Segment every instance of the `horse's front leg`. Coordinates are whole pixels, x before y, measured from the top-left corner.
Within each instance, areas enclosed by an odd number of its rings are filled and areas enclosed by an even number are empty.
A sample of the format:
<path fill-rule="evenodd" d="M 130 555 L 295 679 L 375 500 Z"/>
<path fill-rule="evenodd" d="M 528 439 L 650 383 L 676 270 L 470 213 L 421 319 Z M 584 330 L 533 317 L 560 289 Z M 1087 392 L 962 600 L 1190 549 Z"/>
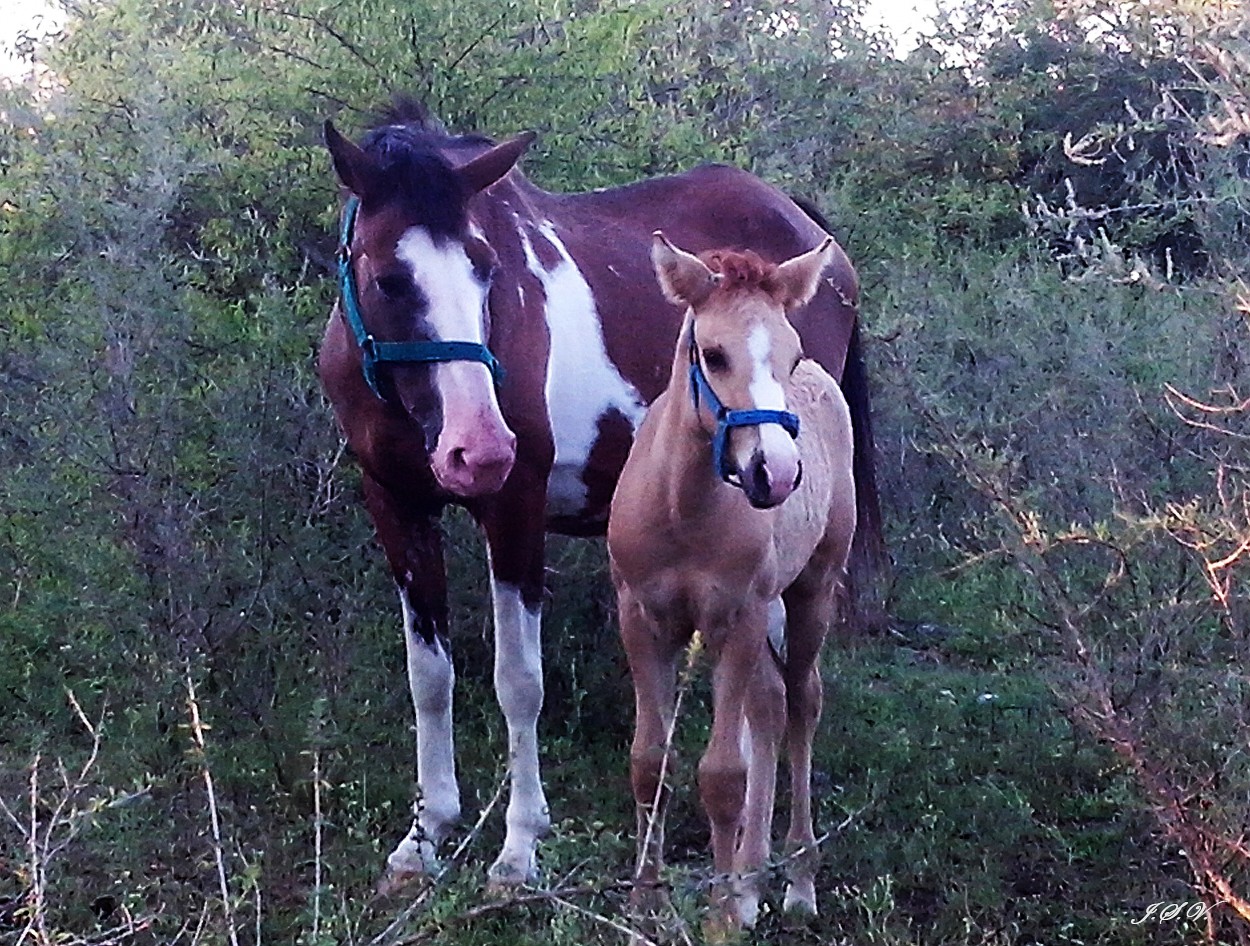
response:
<path fill-rule="evenodd" d="M 503 491 L 476 512 L 487 533 L 495 630 L 494 684 L 508 732 L 510 794 L 506 817 L 506 834 L 502 851 L 489 870 L 490 884 L 507 886 L 534 882 L 538 877 L 536 854 L 538 842 L 550 829 L 550 813 L 541 782 L 537 735 L 537 724 L 544 697 L 541 645 L 541 621 L 544 565 L 546 480 L 517 468 Z"/>
<path fill-rule="evenodd" d="M 665 814 L 670 793 L 668 782 L 674 777 L 671 741 L 675 710 L 676 660 L 680 645 L 690 636 L 688 631 L 661 627 L 647 615 L 642 605 L 624 583 L 618 579 L 617 587 L 620 630 L 629 665 L 635 696 L 635 729 L 630 755 L 630 778 L 636 805 L 637 837 L 637 863 L 631 900 L 633 908 L 642 913 L 656 912 L 667 904 L 669 898 L 661 886 L 663 859 Z"/>
<path fill-rule="evenodd" d="M 439 510 L 403 502 L 367 475 L 364 482 L 366 502 L 400 592 L 409 681 L 416 718 L 416 760 L 417 798 L 414 804 L 414 820 L 408 833 L 387 859 L 388 869 L 380 888 L 395 891 L 415 877 L 437 871 L 437 848 L 461 814 L 455 765 L 452 723 L 452 693 L 455 676 L 449 648 L 447 594 Z"/>
<path fill-rule="evenodd" d="M 748 745 L 752 736 L 748 723 L 747 704 L 761 661 L 766 660 L 767 611 L 764 603 L 744 605 L 731 625 L 705 631 L 714 665 L 712 682 L 713 720 L 708 745 L 700 762 L 698 774 L 700 796 L 710 827 L 715 879 L 712 887 L 707 935 L 714 940 L 740 927 L 744 918 L 739 909 L 741 859 L 739 845 L 745 825 L 748 778 Z"/>

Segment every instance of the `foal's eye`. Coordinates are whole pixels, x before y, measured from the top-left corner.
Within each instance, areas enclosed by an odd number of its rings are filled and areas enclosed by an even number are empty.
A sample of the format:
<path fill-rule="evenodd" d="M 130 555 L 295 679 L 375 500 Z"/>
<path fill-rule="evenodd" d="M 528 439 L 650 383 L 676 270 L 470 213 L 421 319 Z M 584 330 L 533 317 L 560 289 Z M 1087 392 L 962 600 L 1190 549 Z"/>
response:
<path fill-rule="evenodd" d="M 389 299 L 398 299 L 406 296 L 412 286 L 407 276 L 396 274 L 389 274 L 377 277 L 376 284 L 379 290 Z"/>
<path fill-rule="evenodd" d="M 722 372 L 728 369 L 728 358 L 721 349 L 710 349 L 704 350 L 703 355 L 704 361 L 709 371 L 716 372 Z"/>

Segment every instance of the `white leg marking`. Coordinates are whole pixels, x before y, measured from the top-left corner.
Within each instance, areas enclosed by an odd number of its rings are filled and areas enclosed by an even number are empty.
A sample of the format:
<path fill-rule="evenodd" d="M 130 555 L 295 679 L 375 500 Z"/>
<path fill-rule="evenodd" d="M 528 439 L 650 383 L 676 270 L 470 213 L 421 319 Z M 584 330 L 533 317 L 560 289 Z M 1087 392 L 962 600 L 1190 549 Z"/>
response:
<path fill-rule="evenodd" d="M 391 872 L 432 873 L 437 869 L 437 848 L 460 814 L 459 790 L 456 777 L 452 720 L 452 696 L 455 674 L 450 656 L 441 643 L 427 644 L 414 630 L 414 617 L 405 593 L 401 592 L 409 678 L 417 725 L 416 737 L 418 797 L 414 807 L 415 820 L 408 834 L 387 859 Z"/>
<path fill-rule="evenodd" d="M 540 777 L 536 727 L 543 700 L 543 685 L 540 642 L 541 610 L 527 608 L 517 587 L 492 579 L 496 642 L 495 686 L 508 728 L 510 771 L 510 798 L 506 818 L 506 834 L 503 850 L 490 870 L 491 880 L 503 883 L 529 883 L 537 877 L 536 849 L 538 841 L 550 828 L 550 816 Z"/>

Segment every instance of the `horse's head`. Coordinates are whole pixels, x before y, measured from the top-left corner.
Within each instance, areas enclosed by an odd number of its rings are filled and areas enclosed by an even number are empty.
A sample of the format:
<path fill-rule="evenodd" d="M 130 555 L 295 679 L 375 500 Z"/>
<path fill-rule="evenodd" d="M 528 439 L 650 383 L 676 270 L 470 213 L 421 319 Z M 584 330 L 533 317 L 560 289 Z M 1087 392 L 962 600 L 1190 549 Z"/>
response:
<path fill-rule="evenodd" d="M 326 122 L 325 137 L 338 178 L 353 196 L 344 230 L 343 310 L 359 347 L 366 379 L 376 394 L 406 411 L 424 429 L 432 470 L 444 490 L 465 497 L 483 495 L 503 486 L 516 457 L 516 438 L 503 419 L 495 388 L 500 372 L 489 349 L 488 293 L 497 260 L 487 241 L 470 220 L 469 201 L 508 173 L 534 137 L 526 134 L 495 146 L 482 139 L 449 139 L 405 123 L 376 128 L 357 146 Z M 466 156 L 462 164 L 448 158 L 448 153 Z"/>
<path fill-rule="evenodd" d="M 657 230 L 652 244 L 652 259 L 662 290 L 672 302 L 689 307 L 688 340 L 691 391 L 702 422 L 712 435 L 719 473 L 727 481 L 742 488 L 751 504 L 759 509 L 778 505 L 792 493 L 802 478 L 802 465 L 797 444 L 798 420 L 787 408 L 791 379 L 802 357 L 800 338 L 787 319 L 787 312 L 808 302 L 817 290 L 822 272 L 835 248 L 831 237 L 816 249 L 774 266 L 751 252 L 719 251 L 697 257 L 674 246 Z"/>

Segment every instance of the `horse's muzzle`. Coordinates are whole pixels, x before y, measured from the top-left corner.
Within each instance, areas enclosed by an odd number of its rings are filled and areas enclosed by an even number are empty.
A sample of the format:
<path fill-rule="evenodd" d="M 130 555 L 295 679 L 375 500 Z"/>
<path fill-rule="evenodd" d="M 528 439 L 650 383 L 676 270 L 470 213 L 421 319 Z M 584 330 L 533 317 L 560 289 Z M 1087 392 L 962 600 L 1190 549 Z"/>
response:
<path fill-rule="evenodd" d="M 444 434 L 431 458 L 433 471 L 441 487 L 454 495 L 465 497 L 483 496 L 498 491 L 511 473 L 516 457 L 516 436 L 506 427 L 489 435 L 482 435 L 451 440 Z"/>
<path fill-rule="evenodd" d="M 758 509 L 768 509 L 778 506 L 790 496 L 802 481 L 803 471 L 801 460 L 797 461 L 797 466 L 793 479 L 787 482 L 785 478 L 779 480 L 775 479 L 762 453 L 757 452 L 752 458 L 751 462 L 741 477 L 741 485 L 751 506 Z"/>

